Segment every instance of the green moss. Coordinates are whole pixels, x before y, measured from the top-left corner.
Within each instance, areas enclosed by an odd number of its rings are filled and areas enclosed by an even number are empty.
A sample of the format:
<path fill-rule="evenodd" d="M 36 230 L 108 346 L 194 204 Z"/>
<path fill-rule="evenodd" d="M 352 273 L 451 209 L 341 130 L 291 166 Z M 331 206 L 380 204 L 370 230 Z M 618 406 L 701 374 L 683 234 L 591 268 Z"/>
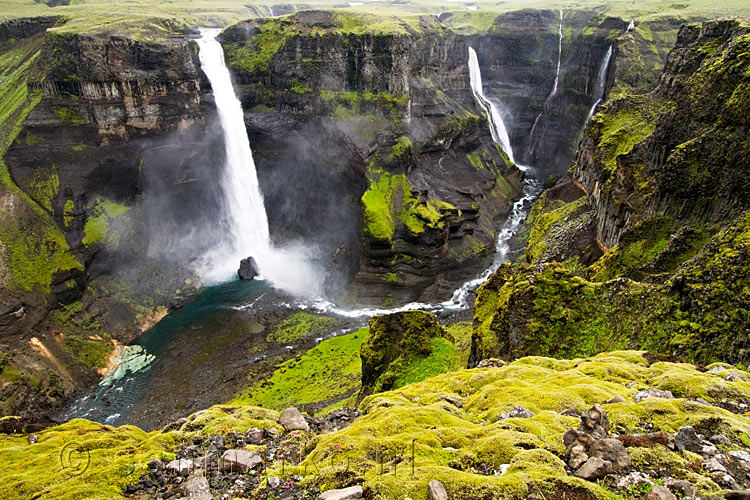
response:
<path fill-rule="evenodd" d="M 35 171 L 33 179 L 24 187 L 26 192 L 41 206 L 46 210 L 51 213 L 53 200 L 57 195 L 59 191 L 60 182 L 54 165 L 50 169 L 40 168 Z"/>
<path fill-rule="evenodd" d="M 70 227 L 73 219 L 73 214 L 75 207 L 74 200 L 66 200 L 63 210 L 63 223 L 66 228 Z"/>
<path fill-rule="evenodd" d="M 484 164 L 481 159 L 477 150 L 473 152 L 466 155 L 466 156 L 472 166 L 478 170 L 481 170 L 485 168 Z"/>
<path fill-rule="evenodd" d="M 346 398 L 359 388 L 361 373 L 361 364 L 359 352 L 362 343 L 367 334 L 367 329 L 361 329 L 353 333 L 323 341 L 300 358 L 287 361 L 278 366 L 271 377 L 255 386 L 235 399 L 233 403 L 249 403 L 275 409 L 283 409 L 292 405 L 321 407 Z"/>
<path fill-rule="evenodd" d="M 526 250 L 526 258 L 529 263 L 534 263 L 539 257 L 543 255 L 548 248 L 548 237 L 553 227 L 569 222 L 569 220 L 579 214 L 581 209 L 587 205 L 587 201 L 585 195 L 572 202 L 566 203 L 560 200 L 555 200 L 551 202 L 547 201 L 546 196 L 542 195 L 535 205 L 531 215 L 532 223 L 530 228 Z"/>
<path fill-rule="evenodd" d="M 106 244 L 110 244 L 115 245 L 119 244 L 119 232 L 115 229 L 111 227 L 112 223 L 122 219 L 126 213 L 130 210 L 130 207 L 116 203 L 106 198 L 99 197 L 89 208 L 84 229 L 85 234 L 81 242 L 88 248 L 93 248 L 99 245 Z"/>
<path fill-rule="evenodd" d="M 277 326 L 275 330 L 266 337 L 267 342 L 287 343 L 296 342 L 303 340 L 312 338 L 314 336 L 320 336 L 331 333 L 339 323 L 335 318 L 301 312 L 297 312 Z"/>
<path fill-rule="evenodd" d="M 408 163 L 414 158 L 414 149 L 411 140 L 405 136 L 399 137 L 394 145 L 390 154 L 390 158 L 401 162 Z"/>
<path fill-rule="evenodd" d="M 91 337 L 87 338 L 74 335 L 68 335 L 63 339 L 63 344 L 66 349 L 78 362 L 90 368 L 95 370 L 103 368 L 107 366 L 108 359 L 113 349 L 112 343 L 100 337 Z"/>
<path fill-rule="evenodd" d="M 53 106 L 52 109 L 53 112 L 60 120 L 71 123 L 71 124 L 76 126 L 80 126 L 84 124 L 84 120 L 79 111 L 78 107 L 74 106 Z"/>
<path fill-rule="evenodd" d="M 604 155 L 605 164 L 611 173 L 617 168 L 616 158 L 630 152 L 635 145 L 650 135 L 655 130 L 655 122 L 639 111 L 628 109 L 624 109 L 616 112 L 600 113 L 591 118 L 600 126 L 601 134 L 599 146 Z"/>
<path fill-rule="evenodd" d="M 229 43 L 223 45 L 227 65 L 236 71 L 249 75 L 260 74 L 268 74 L 271 70 L 271 62 L 273 57 L 284 45 L 289 38 L 294 35 L 296 31 L 292 22 L 287 18 L 270 18 L 263 21 L 260 26 L 260 33 L 254 36 L 249 42 Z"/>

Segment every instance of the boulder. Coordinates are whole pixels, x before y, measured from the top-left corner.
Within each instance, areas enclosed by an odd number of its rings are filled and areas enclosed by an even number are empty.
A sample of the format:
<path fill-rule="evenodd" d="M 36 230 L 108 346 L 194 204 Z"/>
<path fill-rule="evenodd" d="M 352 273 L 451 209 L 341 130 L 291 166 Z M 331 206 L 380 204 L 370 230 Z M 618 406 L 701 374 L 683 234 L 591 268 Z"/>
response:
<path fill-rule="evenodd" d="M 694 498 L 697 492 L 695 486 L 688 481 L 671 478 L 669 478 L 664 481 L 665 486 L 669 488 L 676 496 L 683 498 Z"/>
<path fill-rule="evenodd" d="M 245 280 L 251 280 L 256 277 L 259 273 L 257 264 L 253 257 L 251 256 L 240 261 L 240 266 L 238 270 L 238 275 L 240 279 Z"/>
<path fill-rule="evenodd" d="M 263 440 L 264 435 L 262 430 L 256 428 L 252 428 L 246 432 L 245 438 L 248 442 L 255 445 L 260 445 Z"/>
<path fill-rule="evenodd" d="M 610 426 L 606 411 L 602 409 L 599 405 L 594 405 L 593 407 L 581 415 L 581 424 L 578 430 L 589 435 L 596 439 L 608 438 Z"/>
<path fill-rule="evenodd" d="M 165 467 L 161 459 L 155 458 L 148 462 L 148 467 L 150 470 L 155 471 L 161 470 Z"/>
<path fill-rule="evenodd" d="M 435 480 L 431 480 L 428 484 L 428 498 L 431 500 L 448 500 L 448 495 L 445 487 L 442 482 Z"/>
<path fill-rule="evenodd" d="M 588 452 L 589 456 L 600 458 L 611 463 L 613 472 L 620 473 L 630 468 L 632 464 L 630 456 L 622 443 L 616 439 L 601 439 L 596 441 L 589 447 Z"/>
<path fill-rule="evenodd" d="M 586 448 L 580 444 L 572 447 L 570 451 L 570 455 L 568 461 L 568 465 L 572 470 L 576 470 L 579 468 L 590 458 L 586 452 Z"/>
<path fill-rule="evenodd" d="M 703 436 L 697 434 L 692 426 L 681 427 L 675 436 L 675 449 L 678 451 L 685 451 L 685 450 L 705 456 L 714 456 L 718 451 L 715 445 L 703 438 Z"/>
<path fill-rule="evenodd" d="M 347 487 L 349 488 L 329 490 L 320 494 L 319 500 L 341 500 L 358 499 L 362 498 L 363 490 L 361 486 Z"/>
<path fill-rule="evenodd" d="M 590 457 L 574 474 L 575 476 L 589 481 L 593 481 L 604 477 L 607 475 L 612 473 L 612 464 L 598 457 Z"/>
<path fill-rule="evenodd" d="M 226 471 L 237 472 L 242 474 L 246 473 L 263 462 L 262 458 L 256 453 L 241 449 L 229 449 L 224 452 L 221 458 L 221 470 Z"/>
<path fill-rule="evenodd" d="M 731 490 L 724 493 L 724 498 L 728 500 L 750 500 L 750 489 L 746 489 L 744 490 Z"/>
<path fill-rule="evenodd" d="M 616 396 L 606 401 L 605 402 L 604 404 L 610 404 L 625 403 L 626 401 L 625 399 L 619 396 Z"/>
<path fill-rule="evenodd" d="M 290 407 L 281 412 L 279 419 L 279 423 L 288 431 L 300 430 L 309 431 L 309 426 L 302 415 L 296 407 Z"/>
<path fill-rule="evenodd" d="M 651 397 L 655 398 L 670 399 L 675 399 L 671 391 L 660 390 L 651 388 L 638 392 L 634 399 L 636 403 L 640 402 L 646 399 Z"/>
<path fill-rule="evenodd" d="M 178 459 L 169 462 L 166 466 L 166 470 L 172 471 L 182 476 L 186 476 L 196 468 L 194 461 L 189 459 Z"/>
<path fill-rule="evenodd" d="M 651 490 L 646 496 L 646 500 L 677 500 L 677 498 L 667 487 L 663 486 L 654 486 Z"/>
<path fill-rule="evenodd" d="M 205 476 L 196 474 L 192 474 L 187 479 L 182 488 L 183 493 L 186 499 L 193 500 L 212 500 L 212 495 L 210 494 L 209 483 Z"/>

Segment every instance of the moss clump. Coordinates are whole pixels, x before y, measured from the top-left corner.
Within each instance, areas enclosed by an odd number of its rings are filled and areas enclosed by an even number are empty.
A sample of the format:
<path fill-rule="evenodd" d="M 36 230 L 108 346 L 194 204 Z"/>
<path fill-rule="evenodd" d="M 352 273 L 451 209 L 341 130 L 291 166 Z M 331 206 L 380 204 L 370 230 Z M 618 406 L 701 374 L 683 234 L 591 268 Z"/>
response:
<path fill-rule="evenodd" d="M 92 206 L 88 210 L 86 222 L 84 228 L 85 234 L 81 242 L 88 248 L 91 249 L 99 245 L 106 244 L 110 244 L 115 245 L 119 244 L 120 235 L 117 229 L 111 227 L 112 223 L 122 219 L 125 214 L 131 209 L 125 205 L 119 204 L 102 197 L 98 197 Z"/>
<path fill-rule="evenodd" d="M 335 318 L 301 312 L 297 312 L 277 326 L 275 330 L 267 336 L 266 340 L 270 342 L 285 343 L 296 342 L 318 336 L 331 333 L 339 323 Z"/>
<path fill-rule="evenodd" d="M 63 339 L 63 344 L 66 349 L 78 362 L 94 370 L 97 370 L 106 367 L 108 360 L 113 348 L 112 343 L 100 337 L 83 337 L 72 335 L 68 335 Z"/>
<path fill-rule="evenodd" d="M 586 197 L 581 197 L 574 201 L 567 203 L 561 200 L 548 201 L 544 194 L 535 205 L 530 217 L 532 221 L 529 233 L 526 251 L 526 258 L 529 263 L 533 263 L 548 250 L 549 241 L 553 228 L 565 226 L 580 215 L 582 210 L 588 208 Z"/>
<path fill-rule="evenodd" d="M 84 124 L 84 120 L 76 106 L 53 106 L 52 109 L 53 113 L 61 120 L 73 124 L 71 125 L 80 126 Z"/>
<path fill-rule="evenodd" d="M 299 358 L 282 363 L 267 380 L 257 384 L 246 392 L 235 399 L 232 403 L 249 403 L 280 410 L 292 405 L 319 408 L 344 399 L 352 394 L 359 388 L 361 375 L 360 347 L 367 334 L 367 329 L 361 329 L 353 333 L 325 340 Z"/>
<path fill-rule="evenodd" d="M 273 57 L 296 32 L 293 22 L 287 17 L 265 19 L 260 25 L 260 32 L 251 38 L 250 42 L 227 43 L 223 45 L 227 65 L 236 71 L 249 75 L 262 74 L 269 74 L 271 70 L 271 62 Z"/>
<path fill-rule="evenodd" d="M 599 113 L 591 119 L 599 129 L 601 134 L 598 148 L 603 152 L 606 168 L 613 174 L 617 166 L 616 162 L 617 158 L 630 152 L 634 146 L 650 135 L 655 130 L 655 122 L 639 109 L 623 109 L 615 112 Z"/>
<path fill-rule="evenodd" d="M 386 172 L 380 171 L 374 173 L 369 188 L 362 197 L 366 233 L 375 239 L 389 241 L 393 239 L 396 228 L 396 222 L 402 222 L 412 234 L 419 234 L 428 229 L 442 229 L 445 223 L 444 219 L 450 211 L 456 210 L 451 204 L 432 198 L 424 199 L 422 193 L 415 193 L 413 188 L 408 182 L 405 175 L 392 175 Z"/>
<path fill-rule="evenodd" d="M 410 138 L 401 135 L 393 146 L 390 154 L 390 158 L 402 163 L 408 163 L 412 161 L 414 156 L 414 148 Z"/>

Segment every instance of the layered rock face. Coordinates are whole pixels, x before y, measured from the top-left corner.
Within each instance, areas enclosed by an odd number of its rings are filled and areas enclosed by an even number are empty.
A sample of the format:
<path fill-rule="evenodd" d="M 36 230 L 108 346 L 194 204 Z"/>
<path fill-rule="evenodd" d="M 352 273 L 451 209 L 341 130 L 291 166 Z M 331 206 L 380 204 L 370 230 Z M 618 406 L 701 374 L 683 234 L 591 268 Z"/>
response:
<path fill-rule="evenodd" d="M 44 32 L 46 21 L 30 37 L 11 40 L 3 47 L 9 53 L 19 53 L 24 64 L 17 68 L 19 87 L 24 93 L 6 123 L 9 142 L 2 146 L 8 174 L 2 189 L 9 216 L 2 227 L 2 302 L 8 313 L 3 315 L 3 366 L 19 375 L 3 391 L 7 412 L 49 405 L 105 366 L 115 338 L 126 342 L 160 319 L 181 294 L 194 292 L 198 283 L 188 265 L 208 242 L 185 236 L 217 217 L 219 199 L 216 184 L 224 148 L 220 136 L 213 135 L 215 111 L 197 57 L 197 46 L 183 37 L 154 39 L 68 33 L 60 29 Z M 34 397 L 40 379 L 53 388 Z"/>
<path fill-rule="evenodd" d="M 748 114 L 745 75 L 747 68 L 749 29 L 729 20 L 683 27 L 657 87 L 651 93 L 629 95 L 611 102 L 589 122 L 570 178 L 545 193 L 534 210 L 526 256 L 536 267 L 502 268 L 479 290 L 475 311 L 472 363 L 488 356 L 514 357 L 525 354 L 579 355 L 624 347 L 637 347 L 705 362 L 718 358 L 744 363 L 748 358 L 748 263 L 747 244 L 749 192 L 746 175 Z M 605 252 L 597 261 L 592 248 Z M 580 185 L 577 192 L 566 186 Z"/>

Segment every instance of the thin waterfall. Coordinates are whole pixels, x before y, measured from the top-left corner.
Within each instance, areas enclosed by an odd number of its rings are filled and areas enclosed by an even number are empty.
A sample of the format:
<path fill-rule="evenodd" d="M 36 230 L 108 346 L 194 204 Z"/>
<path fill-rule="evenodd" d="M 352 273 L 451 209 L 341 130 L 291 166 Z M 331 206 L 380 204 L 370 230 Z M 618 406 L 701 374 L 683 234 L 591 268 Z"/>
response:
<path fill-rule="evenodd" d="M 469 47 L 469 61 L 470 81 L 472 92 L 478 104 L 487 114 L 490 125 L 490 131 L 493 139 L 503 150 L 508 156 L 511 162 L 515 163 L 515 161 L 507 129 L 497 108 L 494 103 L 485 96 L 483 90 L 481 73 L 476 53 L 472 47 Z"/>
<path fill-rule="evenodd" d="M 594 114 L 598 105 L 602 102 L 605 93 L 607 72 L 610 61 L 613 51 L 613 47 L 610 45 L 599 69 L 594 95 L 598 97 L 597 98 L 590 110 L 586 119 L 587 123 Z"/>
<path fill-rule="evenodd" d="M 262 277 L 268 280 L 276 287 L 297 295 L 316 295 L 321 293 L 321 277 L 308 260 L 303 249 L 277 248 L 271 244 L 268 220 L 244 121 L 244 113 L 240 102 L 234 92 L 229 71 L 225 64 L 223 50 L 216 38 L 220 30 L 201 30 L 201 37 L 198 41 L 201 66 L 211 84 L 225 142 L 226 160 L 220 182 L 224 199 L 219 226 L 223 237 L 198 264 L 198 273 L 211 284 L 235 278 L 241 259 L 251 256 L 255 259 Z"/>
<path fill-rule="evenodd" d="M 529 136 L 531 145 L 528 155 L 528 159 L 532 157 L 535 149 L 543 140 L 544 132 L 542 132 L 542 136 L 535 141 L 535 134 L 538 123 L 540 119 L 547 109 L 551 101 L 557 94 L 558 90 L 561 62 L 563 35 L 563 13 L 562 9 L 559 9 L 559 30 L 558 53 L 556 73 L 553 88 L 546 100 L 541 111 L 536 118 L 534 122 Z"/>

